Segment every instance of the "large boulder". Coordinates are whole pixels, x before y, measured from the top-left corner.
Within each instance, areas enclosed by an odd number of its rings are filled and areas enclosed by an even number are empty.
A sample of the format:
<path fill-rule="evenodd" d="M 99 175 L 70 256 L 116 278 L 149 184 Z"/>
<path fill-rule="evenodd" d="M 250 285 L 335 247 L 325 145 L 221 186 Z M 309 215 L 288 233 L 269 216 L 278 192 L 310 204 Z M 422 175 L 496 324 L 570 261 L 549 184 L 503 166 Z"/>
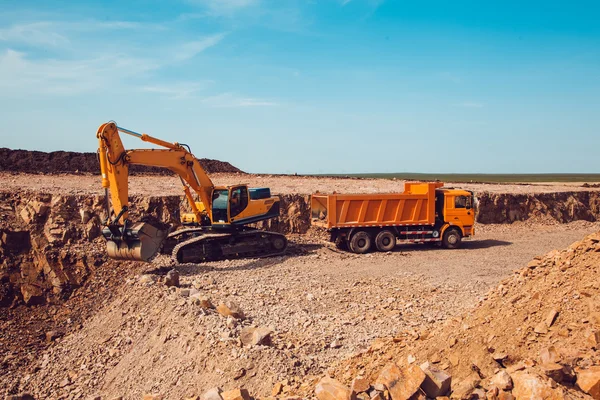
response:
<path fill-rule="evenodd" d="M 405 368 L 401 368 L 395 363 L 391 363 L 386 365 L 379 375 L 376 383 L 384 385 L 390 393 L 392 400 L 406 400 L 419 391 L 421 386 L 425 380 L 426 375 L 420 367 L 416 365 L 410 365 Z"/>

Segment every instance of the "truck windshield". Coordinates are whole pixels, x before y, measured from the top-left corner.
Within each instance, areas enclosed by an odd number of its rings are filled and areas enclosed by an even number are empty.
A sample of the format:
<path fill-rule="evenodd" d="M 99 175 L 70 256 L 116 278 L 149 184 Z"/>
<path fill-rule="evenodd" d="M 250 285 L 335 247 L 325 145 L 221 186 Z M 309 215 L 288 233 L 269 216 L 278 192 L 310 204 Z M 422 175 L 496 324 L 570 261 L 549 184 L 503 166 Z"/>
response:
<path fill-rule="evenodd" d="M 463 196 L 456 196 L 455 199 L 455 208 L 467 208 L 467 204 L 469 203 L 468 198 L 469 197 Z"/>

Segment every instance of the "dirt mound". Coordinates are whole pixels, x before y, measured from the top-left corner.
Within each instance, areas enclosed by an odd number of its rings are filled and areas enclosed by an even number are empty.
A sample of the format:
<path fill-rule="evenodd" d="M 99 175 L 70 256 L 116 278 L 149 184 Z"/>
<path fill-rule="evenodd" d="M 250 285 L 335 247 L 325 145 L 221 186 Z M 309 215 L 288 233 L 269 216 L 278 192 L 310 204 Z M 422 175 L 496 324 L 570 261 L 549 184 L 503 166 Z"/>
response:
<path fill-rule="evenodd" d="M 13 150 L 6 148 L 0 148 L 0 171 L 31 173 L 53 174 L 58 173 L 99 173 L 100 169 L 99 164 L 97 153 L 85 153 L 61 151 L 52 152 L 48 152 L 20 150 Z M 217 160 L 209 159 L 198 159 L 203 168 L 209 173 L 244 173 L 229 163 Z M 173 173 L 161 168 L 143 166 L 135 165 L 130 168 L 130 174 L 150 174 L 169 175 Z"/>
<path fill-rule="evenodd" d="M 263 391 L 270 391 L 271 378 L 303 374 L 303 368 L 292 351 L 282 351 L 286 344 L 274 340 L 269 345 L 245 346 L 240 341 L 241 331 L 252 329 L 252 320 L 230 317 L 222 317 L 213 307 L 228 301 L 225 297 L 210 295 L 210 301 L 215 305 L 205 308 L 200 297 L 188 294 L 216 287 L 213 283 L 199 279 L 191 285 L 186 282 L 182 288 L 169 290 L 152 275 L 139 276 L 131 280 L 120 295 L 116 296 L 101 313 L 87 323 L 83 330 L 75 332 L 50 349 L 34 368 L 38 370 L 28 382 L 20 382 L 38 398 L 51 398 L 77 390 L 90 394 L 97 391 L 110 398 L 124 394 L 129 398 L 142 398 L 143 394 L 159 390 L 164 393 L 169 388 L 169 398 L 184 398 L 187 393 L 195 393 L 218 382 L 234 384 L 238 381 L 244 382 L 250 379 L 263 383 Z M 65 365 L 56 359 L 72 361 L 65 375 Z"/>
<path fill-rule="evenodd" d="M 284 195 L 279 195 L 280 199 L 281 214 L 279 218 L 265 221 L 258 223 L 257 226 L 259 228 L 286 234 L 293 233 L 299 233 L 303 234 L 309 231 L 311 227 L 310 212 L 310 195 L 286 194 Z"/>
<path fill-rule="evenodd" d="M 377 340 L 368 350 L 340 363 L 331 373 L 347 384 L 358 375 L 365 376 L 371 382 L 375 382 L 382 369 L 392 360 L 401 366 L 429 362 L 452 375 L 452 388 L 464 388 L 468 381 L 474 389 L 493 390 L 489 379 L 506 370 L 517 386 L 524 377 L 538 385 L 552 389 L 553 398 L 562 399 L 565 394 L 578 398 L 588 398 L 580 388 L 584 386 L 583 377 L 576 383 L 576 376 L 597 371 L 600 361 L 600 286 L 598 278 L 600 271 L 600 233 L 595 233 L 561 251 L 555 250 L 542 257 L 536 258 L 488 293 L 475 310 L 461 318 L 451 319 L 437 329 L 407 331 L 397 337 Z M 542 398 L 539 393 L 530 398 Z"/>

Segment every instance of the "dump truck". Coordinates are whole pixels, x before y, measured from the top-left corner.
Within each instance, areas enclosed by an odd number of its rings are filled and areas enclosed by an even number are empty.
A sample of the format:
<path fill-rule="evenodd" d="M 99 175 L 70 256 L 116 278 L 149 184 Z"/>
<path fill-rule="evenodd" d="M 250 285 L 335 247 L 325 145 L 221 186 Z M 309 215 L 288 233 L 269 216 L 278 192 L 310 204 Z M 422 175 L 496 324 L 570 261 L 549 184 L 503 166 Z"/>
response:
<path fill-rule="evenodd" d="M 311 219 L 313 225 L 326 228 L 331 234 L 330 240 L 340 248 L 361 254 L 374 249 L 383 252 L 391 251 L 399 243 L 437 243 L 448 249 L 459 248 L 463 239 L 474 235 L 475 201 L 473 192 L 464 190 L 444 188 L 442 182 L 406 182 L 404 192 L 398 193 L 348 194 L 328 194 L 314 193 L 311 198 Z"/>

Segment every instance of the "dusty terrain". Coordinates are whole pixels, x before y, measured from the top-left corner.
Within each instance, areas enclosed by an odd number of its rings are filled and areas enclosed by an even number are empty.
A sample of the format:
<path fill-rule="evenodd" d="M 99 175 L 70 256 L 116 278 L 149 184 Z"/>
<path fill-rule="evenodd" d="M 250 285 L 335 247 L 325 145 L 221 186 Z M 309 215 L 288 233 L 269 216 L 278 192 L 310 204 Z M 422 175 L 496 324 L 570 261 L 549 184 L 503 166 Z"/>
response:
<path fill-rule="evenodd" d="M 284 257 L 179 266 L 182 290 L 140 280 L 140 269 L 120 271 L 122 282 L 114 286 L 117 290 L 81 328 L 60 340 L 29 366 L 31 374 L 23 375 L 19 390 L 28 390 L 41 397 L 75 393 L 101 393 L 108 396 L 124 395 L 128 398 L 140 398 L 144 393 L 159 392 L 170 398 L 182 398 L 217 385 L 226 389 L 245 386 L 256 395 L 267 396 L 276 382 L 291 378 L 290 390 L 300 390 L 300 384 L 323 374 L 335 361 L 368 348 L 375 338 L 396 336 L 407 330 L 430 329 L 451 317 L 459 316 L 474 305 L 491 287 L 532 258 L 555 248 L 562 248 L 587 233 L 600 230 L 600 224 L 575 223 L 542 227 L 525 225 L 508 228 L 504 226 L 485 226 L 475 240 L 466 243 L 464 249 L 453 251 L 412 246 L 400 247 L 393 253 L 362 256 L 340 253 L 322 245 L 320 240 L 293 237 L 290 255 Z M 204 310 L 185 296 L 189 288 L 196 288 L 216 305 L 222 302 L 235 301 L 247 317 L 240 322 L 222 317 L 214 310 Z M 243 326 L 267 327 L 273 331 L 271 346 L 241 347 L 237 340 Z M 152 264 L 142 269 L 156 279 L 165 273 Z"/>
<path fill-rule="evenodd" d="M 474 398 L 559 399 L 600 398 L 600 285 L 598 278 L 600 267 L 600 233 L 595 233 L 561 250 L 555 250 L 533 259 L 486 294 L 477 306 L 468 313 L 448 320 L 432 329 L 424 328 L 416 335 L 408 330 L 395 337 L 377 340 L 369 349 L 340 362 L 330 373 L 346 383 L 358 374 L 370 382 L 386 381 L 384 371 L 395 365 L 415 376 L 409 365 L 429 362 L 452 377 L 452 398 Z"/>
<path fill-rule="evenodd" d="M 404 187 L 404 181 L 399 180 L 320 177 L 281 175 L 260 175 L 237 173 L 215 173 L 210 176 L 216 185 L 231 185 L 245 183 L 252 187 L 270 187 L 273 193 L 286 194 L 290 193 L 309 194 L 319 191 L 325 193 L 337 192 L 342 193 L 362 193 L 393 192 L 402 191 Z M 83 174 L 74 179 L 68 174 L 60 174 L 46 175 L 4 172 L 0 172 L 0 179 L 2 186 L 8 190 L 39 190 L 54 193 L 60 192 L 72 194 L 91 193 L 101 193 L 100 180 L 98 174 Z M 457 187 L 478 192 L 525 194 L 568 192 L 575 191 L 579 192 L 598 191 L 597 187 L 583 187 L 583 183 L 488 184 L 480 183 L 469 184 L 461 183 L 446 183 L 446 187 Z M 130 176 L 130 193 L 144 195 L 182 195 L 181 184 L 178 178 L 174 176 Z"/>
<path fill-rule="evenodd" d="M 326 234 L 306 225 L 306 197 L 296 195 L 315 191 L 365 192 L 401 190 L 401 181 L 224 174 L 211 174 L 216 184 L 248 183 L 253 186 L 269 186 L 286 201 L 281 221 L 273 227 L 289 234 L 291 244 L 287 256 L 178 266 L 180 285 L 166 286 L 165 275 L 173 266 L 169 260 L 160 257 L 152 264 L 110 262 L 103 256 L 103 242 L 95 227 L 101 216 L 102 193 L 97 175 L 37 175 L 2 173 L 1 231 L 30 231 L 31 247 L 1 254 L 4 263 L 12 263 L 2 281 L 14 279 L 11 301 L 0 309 L 0 386 L 9 394 L 29 392 L 37 398 L 87 398 L 95 393 L 107 399 L 117 396 L 135 400 L 150 392 L 174 399 L 200 394 L 215 385 L 225 390 L 246 387 L 254 397 L 269 396 L 276 382 L 283 382 L 281 395 L 313 396 L 316 380 L 329 373 L 347 385 L 358 374 L 374 379 L 383 365 L 392 358 L 401 364 L 409 354 L 429 362 L 434 351 L 441 355 L 438 363 L 459 379 L 468 378 L 465 360 L 458 369 L 444 348 L 450 333 L 462 329 L 453 322 L 467 320 L 483 299 L 485 306 L 468 325 L 485 324 L 484 312 L 492 321 L 500 311 L 489 302 L 499 300 L 488 292 L 502 281 L 514 298 L 521 286 L 505 280 L 535 257 L 565 247 L 591 233 L 600 231 L 595 198 L 586 203 L 569 193 L 599 193 L 576 185 L 459 185 L 470 190 L 492 192 L 487 209 L 507 216 L 518 212 L 519 220 L 511 224 L 478 224 L 475 238 L 458 251 L 418 246 L 399 247 L 389 254 L 375 253 L 361 256 L 340 252 L 325 242 Z M 163 219 L 179 203 L 180 190 L 178 179 L 158 176 L 132 176 L 131 193 L 137 195 L 134 212 Z M 536 298 L 519 305 L 524 314 L 502 313 L 493 329 L 501 330 L 504 317 L 512 328 L 532 312 Z M 265 328 L 270 339 L 255 345 L 244 343 L 244 333 L 251 327 Z M 559 286 L 580 278 L 586 284 L 599 275 L 597 259 L 589 259 L 586 275 L 577 275 L 555 284 Z M 557 280 L 543 284 L 543 273 L 523 288 L 529 293 L 543 287 L 547 301 L 553 301 L 551 289 Z M 558 337 L 552 334 L 527 354 L 527 345 L 513 352 L 514 361 L 536 357 L 540 348 Z M 216 305 L 236 303 L 244 314 L 243 318 L 226 317 L 217 312 Z M 468 345 L 484 339 L 469 333 L 462 336 L 460 348 L 465 354 L 482 352 Z M 39 305 L 25 305 L 16 283 L 33 290 Z M 45 215 L 32 215 L 39 202 L 50 205 Z M 414 340 L 442 328 L 435 341 Z M 533 205 L 522 211 L 522 195 Z M 536 313 L 546 313 L 546 307 L 536 303 Z M 586 289 L 596 301 L 594 286 Z M 587 356 L 588 364 L 598 361 Z M 405 338 L 395 343 L 391 338 Z M 534 343 L 524 336 L 525 343 Z"/>

